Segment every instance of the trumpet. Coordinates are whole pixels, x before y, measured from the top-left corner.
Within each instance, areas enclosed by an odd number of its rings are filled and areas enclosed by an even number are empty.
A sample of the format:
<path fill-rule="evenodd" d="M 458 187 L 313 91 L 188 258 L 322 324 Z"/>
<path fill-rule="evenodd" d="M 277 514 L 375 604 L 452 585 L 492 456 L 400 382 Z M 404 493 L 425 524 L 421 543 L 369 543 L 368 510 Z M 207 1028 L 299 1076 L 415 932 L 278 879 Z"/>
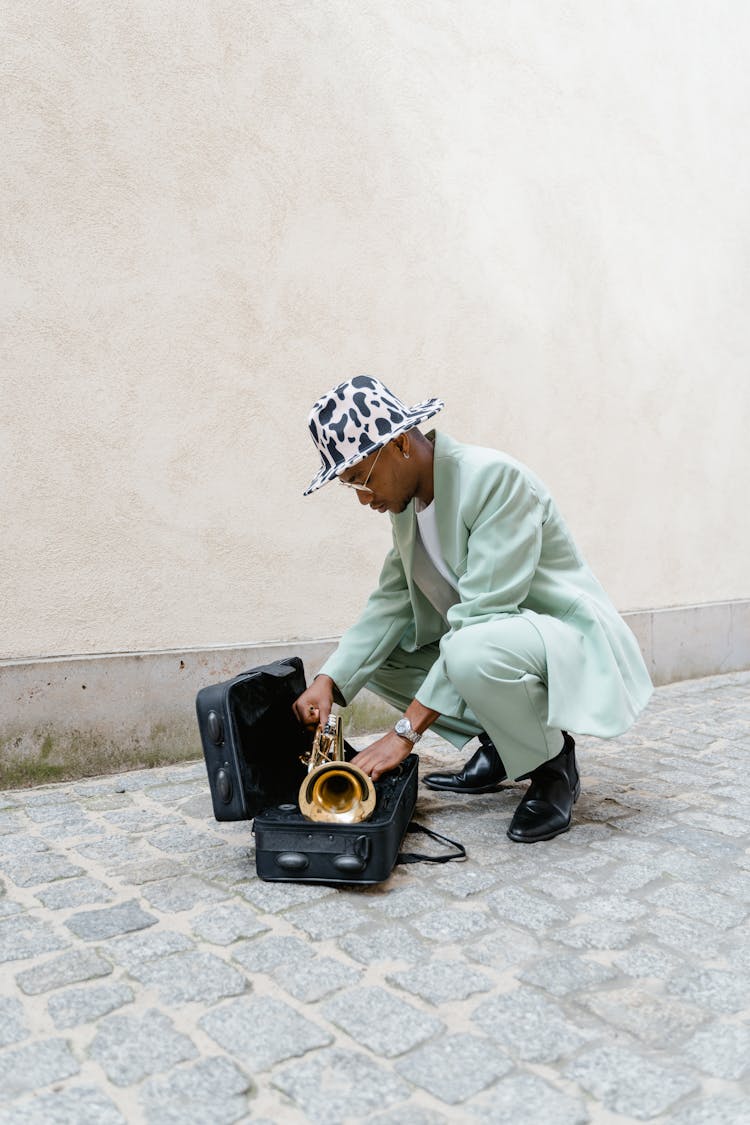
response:
<path fill-rule="evenodd" d="M 318 727 L 311 751 L 300 759 L 308 768 L 308 772 L 299 789 L 298 801 L 301 813 L 309 820 L 333 823 L 358 823 L 371 817 L 376 805 L 376 794 L 373 782 L 361 769 L 345 760 L 341 716 L 331 715 L 323 728 Z"/>

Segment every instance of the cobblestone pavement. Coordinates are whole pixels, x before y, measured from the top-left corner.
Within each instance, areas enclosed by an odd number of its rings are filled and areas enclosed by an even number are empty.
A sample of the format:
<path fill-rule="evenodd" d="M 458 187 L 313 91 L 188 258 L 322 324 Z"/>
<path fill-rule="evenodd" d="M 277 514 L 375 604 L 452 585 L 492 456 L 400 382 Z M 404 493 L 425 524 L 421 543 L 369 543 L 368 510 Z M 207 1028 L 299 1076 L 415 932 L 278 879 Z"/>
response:
<path fill-rule="evenodd" d="M 662 687 L 636 728 L 618 741 L 578 740 L 584 789 L 571 832 L 548 843 L 515 846 L 504 834 L 522 787 L 472 799 L 420 792 L 419 819 L 467 844 L 468 862 L 399 868 L 385 886 L 359 890 L 263 883 L 255 875 L 250 825 L 214 822 L 202 762 L 0 795 L 0 1122 L 4 1125 L 274 1122 L 372 1122 L 376 1125 L 433 1125 L 453 1121 L 541 1125 L 649 1121 L 674 1125 L 739 1125 L 750 1120 L 750 798 L 745 782 L 750 750 L 750 672 Z M 422 768 L 462 761 L 467 755 L 426 737 Z"/>

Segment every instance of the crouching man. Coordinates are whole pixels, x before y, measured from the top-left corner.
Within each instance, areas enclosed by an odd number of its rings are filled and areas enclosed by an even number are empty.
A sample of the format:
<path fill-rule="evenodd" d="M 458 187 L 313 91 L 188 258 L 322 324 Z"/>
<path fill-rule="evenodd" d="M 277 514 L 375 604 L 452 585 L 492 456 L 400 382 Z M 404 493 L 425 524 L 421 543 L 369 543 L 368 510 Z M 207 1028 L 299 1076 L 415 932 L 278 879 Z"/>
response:
<path fill-rule="evenodd" d="M 439 432 L 424 434 L 416 427 L 438 413 L 445 404 L 435 397 L 410 409 L 377 379 L 359 376 L 334 388 L 314 404 L 308 424 L 323 464 L 304 495 L 335 479 L 355 492 L 358 502 L 390 517 L 394 537 L 377 585 L 358 621 L 345 632 L 335 652 L 294 706 L 298 719 L 307 725 L 326 723 L 333 701 L 344 706 L 365 686 L 403 712 L 393 729 L 358 755 L 356 764 L 375 779 L 399 765 L 429 727 L 458 747 L 478 735 L 481 747 L 457 774 L 430 774 L 424 781 L 433 789 L 479 794 L 493 790 L 506 778 L 531 780 L 507 830 L 511 840 L 526 843 L 549 839 L 568 829 L 580 788 L 574 741 L 568 731 L 612 738 L 628 729 L 647 703 L 653 689 L 635 639 L 578 550 L 546 486 L 527 468 L 504 453 L 458 442 Z"/>

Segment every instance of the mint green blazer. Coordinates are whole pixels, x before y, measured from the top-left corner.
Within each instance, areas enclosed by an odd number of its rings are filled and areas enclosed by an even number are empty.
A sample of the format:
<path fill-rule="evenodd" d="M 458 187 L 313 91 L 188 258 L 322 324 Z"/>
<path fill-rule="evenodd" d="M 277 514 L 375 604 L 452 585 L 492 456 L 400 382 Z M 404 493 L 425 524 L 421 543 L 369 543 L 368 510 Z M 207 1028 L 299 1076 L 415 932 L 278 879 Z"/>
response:
<path fill-rule="evenodd" d="M 447 677 L 443 652 L 458 629 L 519 613 L 536 625 L 547 651 L 548 725 L 579 733 L 611 738 L 626 731 L 645 706 L 653 689 L 637 642 L 579 552 L 562 517 L 545 486 L 526 466 L 498 451 L 460 443 L 435 432 L 434 483 L 436 518 L 441 549 L 446 563 L 458 578 L 459 599 L 443 619 L 415 584 L 411 575 L 417 526 L 413 501 L 404 512 L 392 516 L 393 546 L 385 560 L 378 584 L 357 622 L 348 629 L 322 670 L 333 679 L 345 704 L 353 698 L 397 645 L 410 652 L 438 640 L 439 653 L 416 696 L 423 704 L 443 714 L 463 717 L 466 705 Z"/>

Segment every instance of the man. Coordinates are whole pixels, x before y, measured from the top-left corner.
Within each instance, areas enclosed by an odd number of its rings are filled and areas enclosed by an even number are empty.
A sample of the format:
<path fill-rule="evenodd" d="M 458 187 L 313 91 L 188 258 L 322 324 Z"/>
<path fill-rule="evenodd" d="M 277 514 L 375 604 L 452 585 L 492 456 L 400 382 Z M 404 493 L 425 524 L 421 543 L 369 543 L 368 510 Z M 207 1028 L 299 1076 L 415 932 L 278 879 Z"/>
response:
<path fill-rule="evenodd" d="M 393 543 L 375 589 L 358 621 L 346 631 L 333 655 L 293 707 L 300 721 L 311 726 L 326 722 L 333 702 L 346 705 L 365 685 L 404 713 L 393 729 L 358 755 L 356 764 L 375 779 L 399 765 L 429 726 L 457 746 L 478 735 L 482 746 L 458 774 L 432 774 L 424 780 L 434 789 L 475 793 L 495 790 L 506 777 L 531 781 L 507 829 L 511 840 L 527 843 L 549 839 L 568 829 L 580 788 L 574 741 L 568 731 L 613 738 L 628 729 L 649 699 L 653 688 L 635 639 L 586 564 L 545 486 L 530 470 L 504 453 L 460 443 L 438 432 L 424 434 L 415 427 L 438 413 L 445 405 L 436 397 L 409 409 L 377 379 L 361 376 L 339 385 L 315 403 L 308 423 L 323 464 L 304 495 L 335 479 L 355 490 L 360 503 L 391 516 Z"/>

